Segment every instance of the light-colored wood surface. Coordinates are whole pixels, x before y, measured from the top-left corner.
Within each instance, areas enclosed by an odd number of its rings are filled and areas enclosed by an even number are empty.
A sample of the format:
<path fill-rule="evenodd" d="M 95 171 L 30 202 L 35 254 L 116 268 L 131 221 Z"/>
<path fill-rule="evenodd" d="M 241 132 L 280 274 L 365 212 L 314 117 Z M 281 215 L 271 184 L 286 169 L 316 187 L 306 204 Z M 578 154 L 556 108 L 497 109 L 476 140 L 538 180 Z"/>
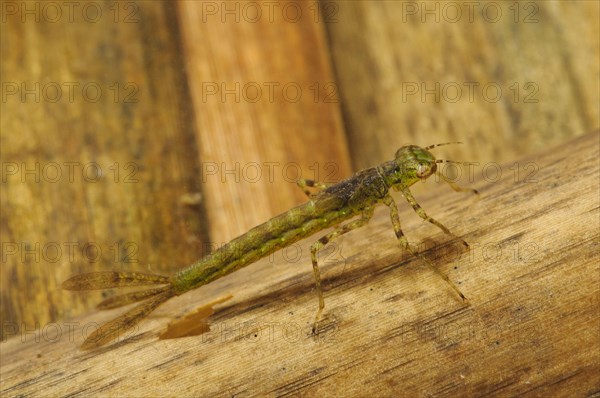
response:
<path fill-rule="evenodd" d="M 205 203 L 212 242 L 222 245 L 263 221 L 304 201 L 304 194 L 294 185 L 297 178 L 338 181 L 352 171 L 341 119 L 338 93 L 333 91 L 334 84 L 324 27 L 308 16 L 317 3 L 305 2 L 275 2 L 270 13 L 258 3 L 181 1 L 177 3 L 190 90 L 194 108 Z M 284 9 L 290 15 L 286 19 L 280 14 Z"/>
<path fill-rule="evenodd" d="M 471 244 L 471 252 L 459 254 L 458 245 L 438 230 L 420 219 L 398 198 L 403 229 L 411 242 L 420 242 L 419 249 L 457 284 L 470 301 L 469 307 L 460 302 L 446 284 L 419 261 L 398 249 L 386 210 L 381 208 L 367 227 L 343 237 L 336 249 L 325 258 L 323 269 L 327 318 L 319 338 L 310 336 L 310 325 L 317 305 L 307 249 L 313 238 L 300 243 L 302 258 L 294 263 L 278 254 L 162 305 L 129 339 L 95 351 L 82 353 L 76 348 L 82 341 L 82 328 L 114 317 L 118 311 L 72 319 L 73 333 L 68 333 L 68 321 L 41 326 L 41 335 L 21 334 L 0 345 L 2 354 L 0 393 L 4 396 L 36 395 L 179 396 L 320 396 L 328 394 L 388 396 L 593 396 L 600 388 L 599 299 L 599 183 L 600 135 L 597 131 L 541 154 L 516 160 L 522 169 L 531 165 L 533 173 L 515 175 L 513 161 L 504 166 L 499 180 L 479 178 L 472 185 L 481 192 L 481 199 L 451 191 L 446 185 L 427 182 L 428 190 L 417 198 L 425 210 Z M 219 306 L 209 321 L 212 330 L 204 335 L 171 340 L 156 340 L 169 321 L 192 309 L 230 293 L 235 297 Z"/>
<path fill-rule="evenodd" d="M 441 148 L 439 157 L 463 161 L 497 162 L 519 157 L 599 127 L 599 3 L 591 1 L 496 3 L 478 3 L 472 24 L 464 4 L 460 20 L 452 22 L 451 8 L 459 3 L 435 2 L 438 11 L 427 13 L 422 2 L 367 1 L 311 3 L 281 2 L 259 4 L 262 18 L 254 19 L 254 3 L 235 2 L 228 9 L 223 2 L 176 1 L 93 3 L 88 12 L 100 7 L 101 17 L 84 14 L 82 5 L 70 19 L 67 3 L 34 4 L 25 18 L 25 2 L 4 2 L 1 40 L 3 95 L 0 129 L 3 180 L 0 192 L 0 234 L 3 245 L 0 272 L 0 317 L 25 328 L 87 311 L 100 295 L 74 296 L 57 288 L 66 277 L 81 271 L 122 269 L 168 273 L 195 260 L 214 246 L 304 199 L 289 178 L 300 170 L 302 177 L 337 180 L 356 170 L 390 158 L 397 146 L 408 143 L 423 145 L 460 139 L 467 145 Z M 423 91 L 407 96 L 406 84 L 457 84 L 463 88 L 460 101 L 421 99 Z M 464 83 L 501 85 L 502 99 L 494 103 L 476 95 L 471 103 Z M 94 161 L 105 176 L 98 183 L 84 179 L 83 167 L 94 176 Z M 524 102 L 533 89 L 524 85 L 533 81 L 539 89 L 533 102 Z M 504 13 L 497 23 L 489 19 L 498 4 Z M 262 100 L 252 103 L 253 87 L 262 88 Z M 293 87 L 300 87 L 302 95 L 296 103 L 291 100 Z M 58 4 L 63 16 L 56 21 L 51 12 Z M 52 182 L 55 162 L 63 176 Z M 54 102 L 55 83 L 61 88 L 62 97 Z M 97 102 L 93 97 L 98 86 L 103 94 Z M 345 139 L 340 120 L 340 106 L 343 111 Z M 282 91 L 285 85 L 292 85 L 287 98 Z M 132 171 L 136 182 L 124 182 Z M 235 92 L 223 95 L 222 86 Z M 7 173 L 16 164 L 17 175 Z M 206 174 L 215 165 L 217 174 Z"/>

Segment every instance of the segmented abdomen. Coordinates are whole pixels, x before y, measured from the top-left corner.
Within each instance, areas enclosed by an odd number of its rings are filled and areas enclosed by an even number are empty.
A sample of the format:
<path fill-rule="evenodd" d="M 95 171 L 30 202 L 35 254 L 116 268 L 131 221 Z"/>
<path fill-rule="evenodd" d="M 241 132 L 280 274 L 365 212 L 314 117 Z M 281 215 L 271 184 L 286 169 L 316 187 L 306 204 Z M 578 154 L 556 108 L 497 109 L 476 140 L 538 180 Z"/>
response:
<path fill-rule="evenodd" d="M 336 224 L 357 214 L 347 208 L 340 197 L 319 195 L 317 200 L 308 202 L 287 211 L 252 229 L 204 257 L 194 264 L 177 273 L 173 279 L 173 286 L 176 293 L 181 294 L 189 290 L 200 286 L 219 278 L 308 236 L 320 230 Z"/>

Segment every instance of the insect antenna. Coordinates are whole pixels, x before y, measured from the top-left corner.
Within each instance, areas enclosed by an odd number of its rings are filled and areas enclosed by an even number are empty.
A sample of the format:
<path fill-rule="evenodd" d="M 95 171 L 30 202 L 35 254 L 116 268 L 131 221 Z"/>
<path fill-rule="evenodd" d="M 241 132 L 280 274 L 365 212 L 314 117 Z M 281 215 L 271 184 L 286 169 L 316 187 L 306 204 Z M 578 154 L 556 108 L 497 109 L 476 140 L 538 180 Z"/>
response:
<path fill-rule="evenodd" d="M 447 143 L 434 144 L 426 147 L 423 149 L 428 150 L 437 147 L 446 145 L 457 144 L 464 144 L 461 142 L 445 142 Z"/>
<path fill-rule="evenodd" d="M 437 147 L 446 145 L 459 144 L 463 144 L 463 142 L 445 142 L 447 143 L 442 143 L 430 145 L 423 149 L 428 150 Z M 436 159 L 435 163 L 443 163 L 462 164 L 466 164 L 469 162 L 460 162 L 449 160 Z"/>
<path fill-rule="evenodd" d="M 436 158 L 435 163 L 444 163 L 461 164 L 469 164 L 469 162 L 459 162 L 451 160 L 447 160 L 437 159 Z"/>

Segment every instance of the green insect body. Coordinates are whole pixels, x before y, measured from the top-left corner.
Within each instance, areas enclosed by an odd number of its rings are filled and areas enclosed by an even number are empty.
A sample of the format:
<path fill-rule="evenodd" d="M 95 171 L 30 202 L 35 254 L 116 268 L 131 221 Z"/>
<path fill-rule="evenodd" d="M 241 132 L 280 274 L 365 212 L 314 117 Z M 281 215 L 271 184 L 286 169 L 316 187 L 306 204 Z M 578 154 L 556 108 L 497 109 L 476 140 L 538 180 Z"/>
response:
<path fill-rule="evenodd" d="M 110 298 L 100 303 L 99 308 L 112 308 L 143 300 L 147 301 L 104 325 L 88 337 L 81 348 L 88 349 L 103 345 L 132 327 L 161 304 L 170 298 L 209 283 L 328 227 L 337 226 L 332 231 L 322 237 L 311 246 L 311 257 L 319 301 L 319 307 L 313 327 L 315 333 L 324 305 L 319 268 L 317 262 L 317 252 L 334 239 L 367 223 L 373 215 L 375 205 L 384 204 L 389 208 L 392 223 L 396 236 L 403 247 L 423 260 L 454 289 L 462 299 L 467 300 L 464 296 L 448 278 L 423 257 L 414 252 L 410 247 L 401 229 L 396 204 L 389 192 L 390 188 L 400 191 L 418 215 L 468 246 L 465 241 L 454 236 L 445 226 L 428 216 L 412 196 L 409 187 L 415 183 L 436 174 L 445 181 L 456 191 L 477 191 L 458 187 L 437 171 L 437 164 L 445 161 L 436 159 L 428 149 L 447 143 L 422 148 L 414 145 L 401 147 L 392 160 L 362 171 L 339 183 L 327 184 L 301 179 L 298 184 L 309 198 L 308 202 L 293 208 L 252 229 L 169 278 L 163 276 L 126 272 L 100 272 L 77 275 L 64 282 L 62 287 L 69 290 L 102 289 L 112 287 L 148 285 L 166 285 L 161 287 L 126 294 Z M 314 195 L 306 188 L 315 188 L 319 191 Z M 341 222 L 355 218 L 346 224 Z"/>

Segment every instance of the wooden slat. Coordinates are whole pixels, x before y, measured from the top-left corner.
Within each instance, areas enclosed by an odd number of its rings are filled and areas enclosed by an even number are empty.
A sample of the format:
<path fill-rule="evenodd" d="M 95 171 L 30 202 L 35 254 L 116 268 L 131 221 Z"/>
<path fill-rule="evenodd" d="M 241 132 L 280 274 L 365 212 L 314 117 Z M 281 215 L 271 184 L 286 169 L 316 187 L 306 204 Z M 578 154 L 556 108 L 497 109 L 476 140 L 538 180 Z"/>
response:
<path fill-rule="evenodd" d="M 177 43 L 176 15 L 173 7 L 161 2 L 89 3 L 89 17 L 82 16 L 83 4 L 75 7 L 70 20 L 67 3 L 3 2 L 2 43 L 2 69 L 3 93 L 1 125 L 2 187 L 0 194 L 1 207 L 2 265 L 0 275 L 2 297 L 0 309 L 2 321 L 25 330 L 81 312 L 101 295 L 76 295 L 60 289 L 59 284 L 73 274 L 86 271 L 120 269 L 165 273 L 197 259 L 207 238 L 200 206 L 185 205 L 181 196 L 201 194 L 197 151 L 183 65 Z M 58 9 L 63 17 L 56 21 L 51 13 Z"/>
<path fill-rule="evenodd" d="M 73 18 L 47 19 L 54 5 L 7 3 L 7 23 L 2 25 L 3 48 L 15 49 L 2 58 L 3 78 L 18 91 L 2 104 L 2 158 L 5 165 L 17 167 L 16 174 L 8 174 L 2 190 L 2 249 L 7 255 L 2 268 L 2 319 L 25 330 L 81 311 L 100 295 L 84 296 L 61 291 L 58 284 L 76 272 L 121 269 L 168 273 L 201 257 L 213 247 L 305 199 L 292 180 L 299 177 L 338 180 L 350 174 L 349 157 L 341 127 L 337 97 L 329 101 L 323 88 L 332 81 L 321 25 L 305 19 L 300 24 L 280 17 L 272 23 L 221 22 L 220 15 L 209 15 L 202 2 L 184 2 L 92 4 L 86 10 L 100 9 L 101 17 L 90 19 L 81 7 Z M 207 83 L 232 87 L 249 83 L 264 90 L 260 101 L 252 102 L 242 95 L 237 103 L 230 94 L 221 102 L 220 94 L 203 99 Z M 64 177 L 55 183 L 42 180 L 39 184 L 23 170 L 38 166 L 41 174 L 56 162 Z M 99 184 L 81 177 L 82 167 L 96 161 L 105 176 Z M 103 94 L 98 101 L 82 98 L 84 85 L 99 86 Z M 29 94 L 22 101 L 21 82 L 32 88 L 39 82 L 38 97 Z M 103 255 L 89 254 L 96 262 L 87 261 L 86 244 L 99 245 Z M 51 101 L 52 82 L 57 82 L 64 94 L 58 102 Z M 75 179 L 69 180 L 67 162 L 74 162 Z M 71 83 L 76 84 L 74 101 L 67 94 Z M 238 173 L 221 175 L 221 171 L 235 169 L 237 163 Z M 293 97 L 296 86 L 302 90 L 297 102 Z M 217 175 L 207 174 L 213 164 L 217 166 Z M 55 246 L 62 251 L 52 263 Z M 272 102 L 269 96 L 269 86 L 275 90 Z M 180 36 L 178 14 L 183 22 Z"/>
<path fill-rule="evenodd" d="M 472 3 L 449 1 L 423 2 L 399 1 L 324 1 L 333 61 L 345 111 L 344 116 L 355 168 L 363 168 L 391 155 L 393 148 L 406 144 L 426 145 L 449 141 L 464 141 L 468 145 L 447 149 L 450 156 L 459 160 L 504 162 L 558 144 L 571 137 L 582 135 L 600 126 L 600 80 L 600 3 L 592 1 L 560 1 L 512 2 L 484 1 Z"/>
<path fill-rule="evenodd" d="M 294 184 L 299 177 L 333 181 L 338 181 L 351 173 L 351 168 L 339 108 L 339 96 L 335 92 L 323 26 L 310 17 L 316 3 L 283 1 L 267 5 L 250 2 L 212 2 L 180 1 L 178 5 L 190 87 L 196 117 L 203 181 L 212 241 L 217 245 L 222 244 L 275 215 L 303 201 L 306 197 Z"/>
<path fill-rule="evenodd" d="M 300 243 L 302 258 L 295 263 L 277 253 L 271 262 L 267 259 L 163 305 L 129 340 L 95 351 L 83 353 L 76 348 L 82 342 L 82 328 L 115 317 L 116 311 L 74 319 L 74 332 L 68 335 L 66 322 L 43 326 L 37 342 L 34 335 L 19 335 L 1 345 L 1 395 L 84 395 L 153 396 L 160 395 L 229 396 L 250 395 L 289 396 L 357 395 L 366 396 L 593 396 L 600 386 L 600 346 L 597 334 L 600 275 L 598 261 L 599 222 L 600 132 L 595 132 L 538 155 L 518 159 L 519 164 L 534 164 L 533 175 L 515 177 L 511 162 L 502 168 L 502 177 L 494 181 L 481 178 L 472 185 L 481 191 L 480 200 L 428 183 L 430 190 L 417 198 L 425 210 L 471 244 L 472 251 L 459 255 L 458 244 L 421 219 L 399 200 L 404 231 L 412 242 L 421 242 L 420 251 L 455 282 L 471 302 L 466 307 L 438 276 L 413 257 L 401 253 L 392 231 L 387 210 L 379 210 L 368 226 L 345 236 L 324 260 L 323 269 L 327 318 L 319 338 L 310 337 L 310 327 L 317 304 L 307 250 L 314 238 Z M 156 340 L 170 319 L 231 293 L 235 298 L 218 306 L 209 321 L 212 330 L 200 336 L 168 340 Z M 64 333 L 52 343 L 56 329 Z"/>

